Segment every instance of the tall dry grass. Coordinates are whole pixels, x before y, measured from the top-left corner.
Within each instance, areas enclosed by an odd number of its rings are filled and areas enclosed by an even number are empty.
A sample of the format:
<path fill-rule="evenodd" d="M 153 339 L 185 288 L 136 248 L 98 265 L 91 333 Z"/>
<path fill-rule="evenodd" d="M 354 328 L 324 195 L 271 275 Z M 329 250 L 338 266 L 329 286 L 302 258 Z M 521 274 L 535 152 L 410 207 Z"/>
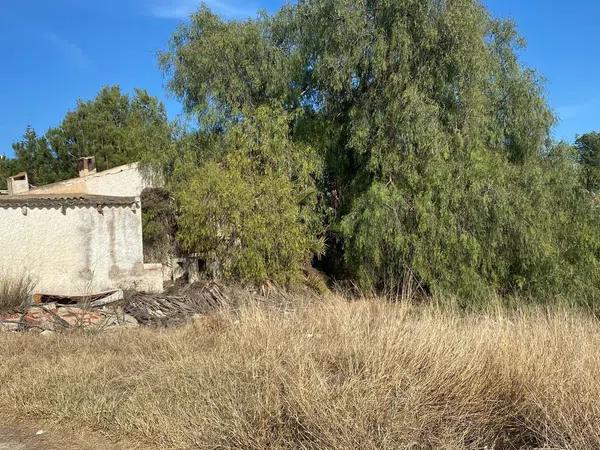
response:
<path fill-rule="evenodd" d="M 572 312 L 531 310 L 521 312 L 463 316 L 437 308 L 385 303 L 377 300 L 347 302 L 337 298 L 289 311 L 247 305 L 238 311 L 222 311 L 182 328 L 161 331 L 141 329 L 102 335 L 71 335 L 48 338 L 19 334 L 0 334 L 0 410 L 18 417 L 43 418 L 66 425 L 92 427 L 115 439 L 125 437 L 145 448 L 324 448 L 351 449 L 400 448 L 497 449 L 547 447 L 587 449 L 600 448 L 600 330 L 594 318 Z"/>
<path fill-rule="evenodd" d="M 14 312 L 28 303 L 31 299 L 31 295 L 35 287 L 35 282 L 31 277 L 25 274 L 17 274 L 12 271 L 1 269 L 0 272 L 0 312 Z"/>

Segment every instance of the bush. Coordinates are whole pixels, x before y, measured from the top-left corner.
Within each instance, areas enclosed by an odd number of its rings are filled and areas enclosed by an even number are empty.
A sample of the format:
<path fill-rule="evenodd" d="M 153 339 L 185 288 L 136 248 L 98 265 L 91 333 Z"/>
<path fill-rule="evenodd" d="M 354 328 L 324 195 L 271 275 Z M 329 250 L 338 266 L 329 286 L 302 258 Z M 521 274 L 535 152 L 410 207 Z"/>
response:
<path fill-rule="evenodd" d="M 298 280 L 305 265 L 309 264 L 312 256 L 323 249 L 319 238 L 320 226 L 315 212 L 316 197 L 315 178 L 319 176 L 320 168 L 311 147 L 293 144 L 287 137 L 289 117 L 281 110 L 263 108 L 246 112 L 244 121 L 232 127 L 217 145 L 222 151 L 218 158 L 205 160 L 197 169 L 184 164 L 181 169 L 186 175 L 179 175 L 175 190 L 179 208 L 178 237 L 184 249 L 198 254 L 217 277 L 233 278 L 256 283 L 272 280 L 283 283 L 292 283 Z"/>
<path fill-rule="evenodd" d="M 474 301 L 489 296 L 490 290 L 502 294 L 536 298 L 543 302 L 554 296 L 567 296 L 589 306 L 600 301 L 600 220 L 598 208 L 593 207 L 591 196 L 580 187 L 578 172 L 569 156 L 556 149 L 551 154 L 522 165 L 513 165 L 497 155 L 488 155 L 479 162 L 481 168 L 463 167 L 459 179 L 451 180 L 454 165 L 450 162 L 435 168 L 436 179 L 422 180 L 418 193 L 412 192 L 402 185 L 375 183 L 355 200 L 352 211 L 343 218 L 341 230 L 346 239 L 346 261 L 362 287 L 396 291 L 403 280 L 403 272 L 407 266 L 418 276 L 418 282 L 435 295 L 452 294 Z"/>

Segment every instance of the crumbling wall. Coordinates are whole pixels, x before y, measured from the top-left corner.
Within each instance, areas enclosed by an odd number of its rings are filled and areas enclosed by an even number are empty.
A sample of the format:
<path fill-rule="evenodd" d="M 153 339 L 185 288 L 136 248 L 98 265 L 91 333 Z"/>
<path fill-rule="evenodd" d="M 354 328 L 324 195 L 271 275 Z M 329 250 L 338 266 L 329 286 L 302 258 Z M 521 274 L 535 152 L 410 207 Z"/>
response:
<path fill-rule="evenodd" d="M 134 288 L 151 292 L 162 291 L 162 271 L 160 265 L 143 265 L 141 209 L 135 207 L 111 205 L 97 208 L 92 206 L 71 206 L 66 208 L 58 206 L 40 207 L 0 207 L 0 267 L 10 268 L 12 272 L 19 272 L 30 275 L 37 283 L 36 291 L 65 295 L 77 295 L 117 288 Z"/>

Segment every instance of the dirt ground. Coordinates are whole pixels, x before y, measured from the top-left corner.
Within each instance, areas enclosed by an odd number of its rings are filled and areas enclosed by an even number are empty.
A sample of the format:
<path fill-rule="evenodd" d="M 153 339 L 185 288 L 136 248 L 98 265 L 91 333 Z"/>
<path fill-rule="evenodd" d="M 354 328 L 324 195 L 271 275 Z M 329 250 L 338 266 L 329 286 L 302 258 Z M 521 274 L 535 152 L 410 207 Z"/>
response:
<path fill-rule="evenodd" d="M 25 423 L 21 422 L 17 424 L 11 422 L 0 418 L 0 450 L 35 450 L 42 449 L 46 450 L 71 449 L 93 450 L 91 449 L 110 450 L 117 450 L 127 448 L 122 445 L 111 443 L 97 433 L 58 429 L 54 427 L 48 427 L 35 423 Z"/>

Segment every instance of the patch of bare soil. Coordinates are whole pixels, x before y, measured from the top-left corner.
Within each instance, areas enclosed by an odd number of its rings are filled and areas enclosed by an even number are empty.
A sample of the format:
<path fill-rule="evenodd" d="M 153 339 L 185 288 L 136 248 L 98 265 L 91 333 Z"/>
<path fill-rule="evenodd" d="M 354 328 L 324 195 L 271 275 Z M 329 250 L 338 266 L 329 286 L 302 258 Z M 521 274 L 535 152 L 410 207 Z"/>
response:
<path fill-rule="evenodd" d="M 119 444 L 111 443 L 100 434 L 96 433 L 70 429 L 70 430 L 59 429 L 55 427 L 48 427 L 32 422 L 24 422 L 14 423 L 9 420 L 0 419 L 0 450 L 36 450 L 40 449 L 49 450 L 67 449 L 88 450 L 96 449 L 103 450 L 119 450 L 132 447 Z"/>

